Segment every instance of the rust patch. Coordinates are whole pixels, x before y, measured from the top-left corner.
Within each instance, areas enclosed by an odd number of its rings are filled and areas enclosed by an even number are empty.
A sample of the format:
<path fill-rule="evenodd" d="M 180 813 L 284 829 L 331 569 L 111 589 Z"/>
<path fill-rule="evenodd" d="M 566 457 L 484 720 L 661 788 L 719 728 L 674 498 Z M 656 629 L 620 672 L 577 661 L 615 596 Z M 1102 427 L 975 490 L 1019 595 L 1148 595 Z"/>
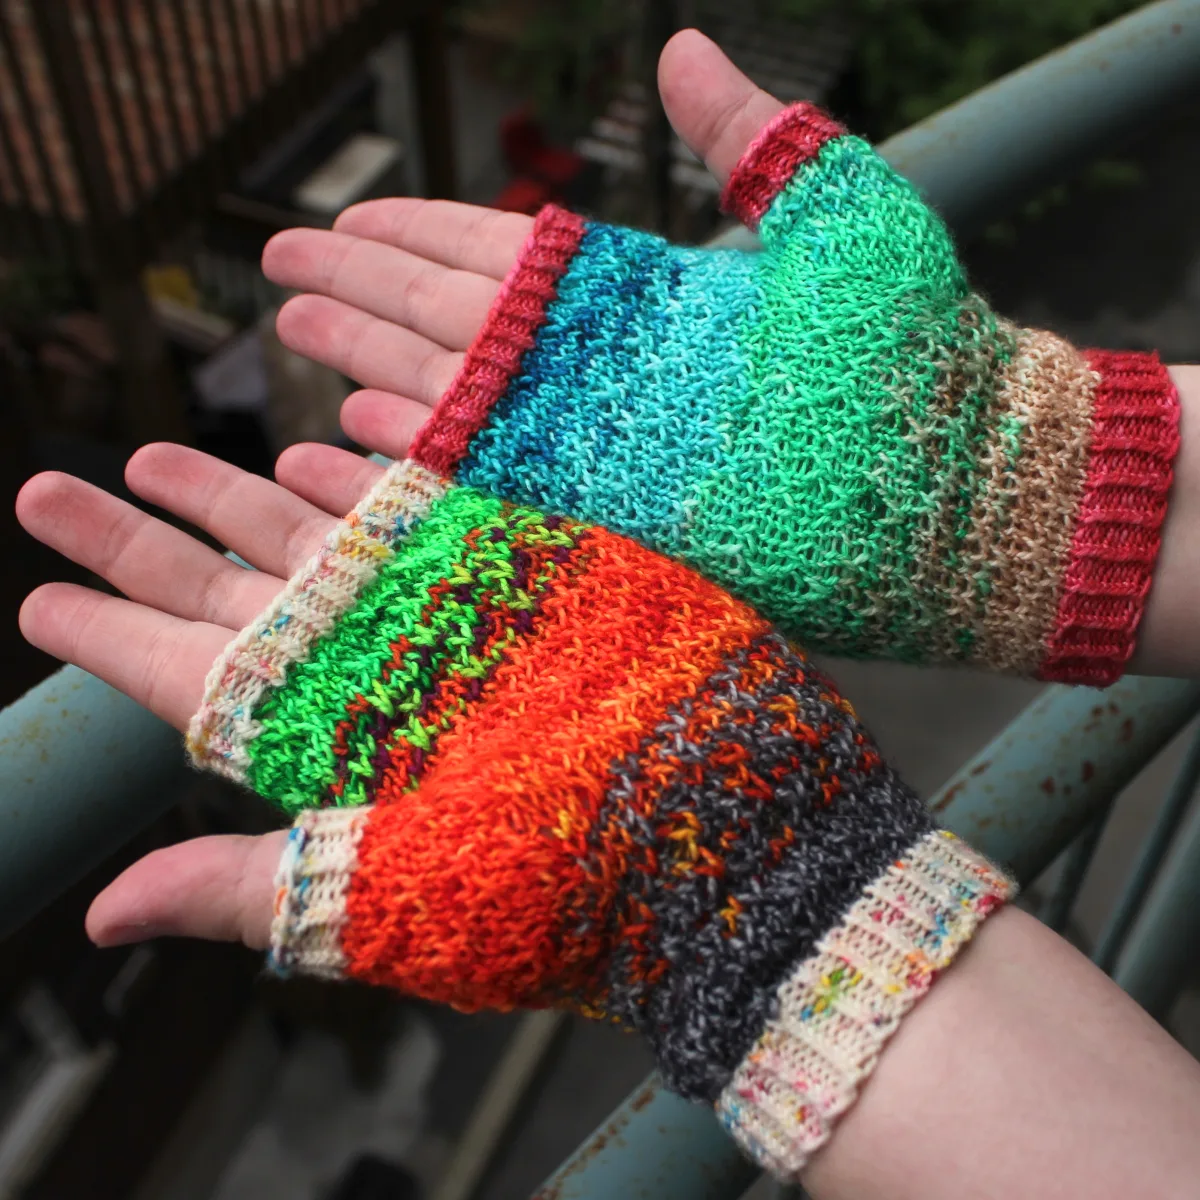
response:
<path fill-rule="evenodd" d="M 1091 780 L 1095 774 L 1095 769 L 1093 764 L 1090 760 L 1086 760 L 1082 763 L 1081 770 L 1081 780 L 1086 783 Z"/>
<path fill-rule="evenodd" d="M 1102 717 L 1105 711 L 1103 705 L 1097 705 L 1092 708 L 1091 712 L 1093 717 Z"/>
<path fill-rule="evenodd" d="M 1115 703 L 1110 701 L 1107 706 L 1108 712 L 1114 715 L 1118 715 L 1120 711 L 1119 707 Z"/>
<path fill-rule="evenodd" d="M 623 1129 L 628 1122 L 628 1116 L 623 1112 L 619 1116 L 592 1136 L 561 1175 L 532 1196 L 530 1200 L 561 1200 L 564 1187 L 606 1149 L 611 1144 L 620 1142 Z M 639 1112 L 646 1108 L 658 1092 L 657 1085 L 649 1084 L 641 1089 L 628 1103 L 628 1111 Z"/>
<path fill-rule="evenodd" d="M 1122 722 L 1118 736 L 1120 741 L 1124 743 L 1130 742 L 1133 736 L 1134 722 L 1131 717 L 1128 717 Z"/>
<path fill-rule="evenodd" d="M 1041 782 L 1040 787 L 1047 795 L 1054 795 L 1056 791 L 1056 784 L 1054 778 L 1048 776 Z"/>
<path fill-rule="evenodd" d="M 965 787 L 965 781 L 960 781 L 947 789 L 943 797 L 935 804 L 931 806 L 931 811 L 938 812 L 942 811 L 950 805 L 958 793 Z"/>
<path fill-rule="evenodd" d="M 991 764 L 989 759 L 984 761 L 971 769 L 970 774 L 972 777 L 980 775 L 989 769 Z"/>

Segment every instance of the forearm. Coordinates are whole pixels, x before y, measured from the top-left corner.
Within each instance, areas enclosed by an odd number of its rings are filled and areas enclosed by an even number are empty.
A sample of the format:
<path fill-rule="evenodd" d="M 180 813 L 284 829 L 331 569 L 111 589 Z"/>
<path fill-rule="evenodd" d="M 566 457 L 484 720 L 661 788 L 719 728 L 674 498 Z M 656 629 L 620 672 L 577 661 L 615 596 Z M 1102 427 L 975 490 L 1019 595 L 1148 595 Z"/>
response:
<path fill-rule="evenodd" d="M 1200 676 L 1200 622 L 1196 616 L 1195 600 L 1200 593 L 1200 365 L 1171 367 L 1170 371 L 1180 398 L 1180 448 L 1175 462 L 1174 479 L 1154 580 L 1140 630 L 1138 647 L 1130 663 L 1131 672 L 1151 675 Z"/>
<path fill-rule="evenodd" d="M 1064 1196 L 1166 1198 L 1193 1194 L 1200 1171 L 1200 1140 L 1195 1137 L 1200 1105 L 1200 1067 L 1127 997 L 1063 940 L 1021 911 L 1010 908 L 991 921 L 899 1030 L 858 1102 L 805 1174 L 804 1183 L 816 1200 L 956 1200 L 1019 1196 L 1027 1200 Z"/>

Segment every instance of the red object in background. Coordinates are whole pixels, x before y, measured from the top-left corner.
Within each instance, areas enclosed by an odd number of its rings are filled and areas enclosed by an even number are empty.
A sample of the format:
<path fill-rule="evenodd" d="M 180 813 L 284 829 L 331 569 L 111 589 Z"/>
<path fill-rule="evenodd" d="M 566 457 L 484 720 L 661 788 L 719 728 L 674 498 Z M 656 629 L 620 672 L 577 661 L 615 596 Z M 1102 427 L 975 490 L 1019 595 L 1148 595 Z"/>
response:
<path fill-rule="evenodd" d="M 540 180 L 553 188 L 564 187 L 577 177 L 584 167 L 584 159 L 574 152 L 548 144 L 541 126 L 527 109 L 522 108 L 506 117 L 501 126 L 501 147 L 507 162 L 514 173 Z"/>
<path fill-rule="evenodd" d="M 501 124 L 500 137 L 501 148 L 506 164 L 516 177 L 493 201 L 494 206 L 503 210 L 534 214 L 547 203 L 562 199 L 562 191 L 574 181 L 584 168 L 586 160 L 574 152 L 547 143 L 543 129 L 527 109 L 521 108 L 505 117 Z"/>
<path fill-rule="evenodd" d="M 544 184 L 536 180 L 525 178 L 517 178 L 508 184 L 492 201 L 492 207 L 505 211 L 516 212 L 534 215 L 553 199 L 551 190 Z"/>

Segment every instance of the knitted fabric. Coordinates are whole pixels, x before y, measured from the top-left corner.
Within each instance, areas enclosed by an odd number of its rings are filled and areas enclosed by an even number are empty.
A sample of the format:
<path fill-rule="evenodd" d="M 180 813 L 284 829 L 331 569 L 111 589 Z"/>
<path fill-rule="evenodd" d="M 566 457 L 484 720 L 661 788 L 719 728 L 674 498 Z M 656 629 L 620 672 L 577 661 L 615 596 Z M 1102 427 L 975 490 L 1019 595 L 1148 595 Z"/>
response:
<path fill-rule="evenodd" d="M 814 650 L 921 662 L 964 662 L 1048 679 L 1103 684 L 1117 678 L 1132 651 L 1155 560 L 1177 442 L 1178 401 L 1166 370 L 1153 354 L 1079 351 L 1053 334 L 1016 327 L 970 290 L 947 230 L 915 190 L 866 144 L 810 105 L 784 111 L 750 148 L 728 185 L 725 204 L 760 232 L 762 252 L 679 248 L 653 235 L 583 220 L 556 208 L 545 209 L 455 381 L 413 446 L 416 460 L 495 494 L 594 521 L 685 561 L 741 596 Z"/>
<path fill-rule="evenodd" d="M 298 816 L 280 869 L 271 954 L 276 969 L 364 980 L 465 1009 L 563 1005 L 644 1033 L 671 1088 L 716 1108 L 736 1138 L 764 1165 L 793 1176 L 852 1100 L 899 1020 L 1013 885 L 996 869 L 933 824 L 926 808 L 884 762 L 847 701 L 753 610 L 681 564 L 616 534 L 451 484 L 411 461 L 396 465 L 267 611 L 230 646 L 213 670 L 188 738 L 195 761 L 248 784 Z"/>

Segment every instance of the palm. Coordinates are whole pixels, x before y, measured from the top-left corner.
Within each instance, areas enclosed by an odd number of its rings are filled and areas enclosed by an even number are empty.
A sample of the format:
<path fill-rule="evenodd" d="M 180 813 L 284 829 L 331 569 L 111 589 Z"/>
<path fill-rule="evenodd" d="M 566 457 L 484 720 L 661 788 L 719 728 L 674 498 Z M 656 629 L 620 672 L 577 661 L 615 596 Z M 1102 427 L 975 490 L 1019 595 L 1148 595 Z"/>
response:
<path fill-rule="evenodd" d="M 77 479 L 53 472 L 33 478 L 18 496 L 17 517 L 31 534 L 114 585 L 121 597 L 67 584 L 48 584 L 30 595 L 21 612 L 21 631 L 34 644 L 97 675 L 181 730 L 200 703 L 206 673 L 221 650 L 274 596 L 375 480 L 381 469 L 348 452 L 317 445 L 294 446 L 279 458 L 274 484 L 182 446 L 146 446 L 130 460 L 125 480 L 135 495 L 197 526 L 258 569 L 249 572 L 200 541 Z M 264 256 L 264 272 L 279 284 L 305 292 L 280 311 L 279 334 L 291 349 L 340 369 L 366 387 L 346 401 L 342 425 L 359 444 L 399 457 L 453 377 L 531 228 L 531 218 L 456 204 L 397 199 L 367 203 L 343 214 L 333 231 L 294 230 L 274 238 Z M 160 851 L 132 867 L 97 899 L 88 918 L 89 933 L 104 945 L 170 933 L 265 944 L 270 916 L 271 878 L 282 834 L 260 839 L 212 838 Z M 659 71 L 664 103 L 679 132 L 722 181 L 756 132 L 781 106 L 738 72 L 711 42 L 691 32 L 679 35 L 664 52 Z"/>
<path fill-rule="evenodd" d="M 365 388 L 348 398 L 342 410 L 342 427 L 357 443 L 396 458 L 406 453 L 411 440 L 452 380 L 534 223 L 527 217 L 459 204 L 390 198 L 362 204 L 344 212 L 331 231 L 295 229 L 276 236 L 263 253 L 263 270 L 276 284 L 305 293 L 286 303 L 277 320 L 280 339 L 292 350 L 342 371 Z M 664 104 L 675 128 L 722 183 L 754 135 L 782 106 L 753 86 L 708 39 L 690 31 L 678 35 L 664 51 L 658 72 Z"/>

